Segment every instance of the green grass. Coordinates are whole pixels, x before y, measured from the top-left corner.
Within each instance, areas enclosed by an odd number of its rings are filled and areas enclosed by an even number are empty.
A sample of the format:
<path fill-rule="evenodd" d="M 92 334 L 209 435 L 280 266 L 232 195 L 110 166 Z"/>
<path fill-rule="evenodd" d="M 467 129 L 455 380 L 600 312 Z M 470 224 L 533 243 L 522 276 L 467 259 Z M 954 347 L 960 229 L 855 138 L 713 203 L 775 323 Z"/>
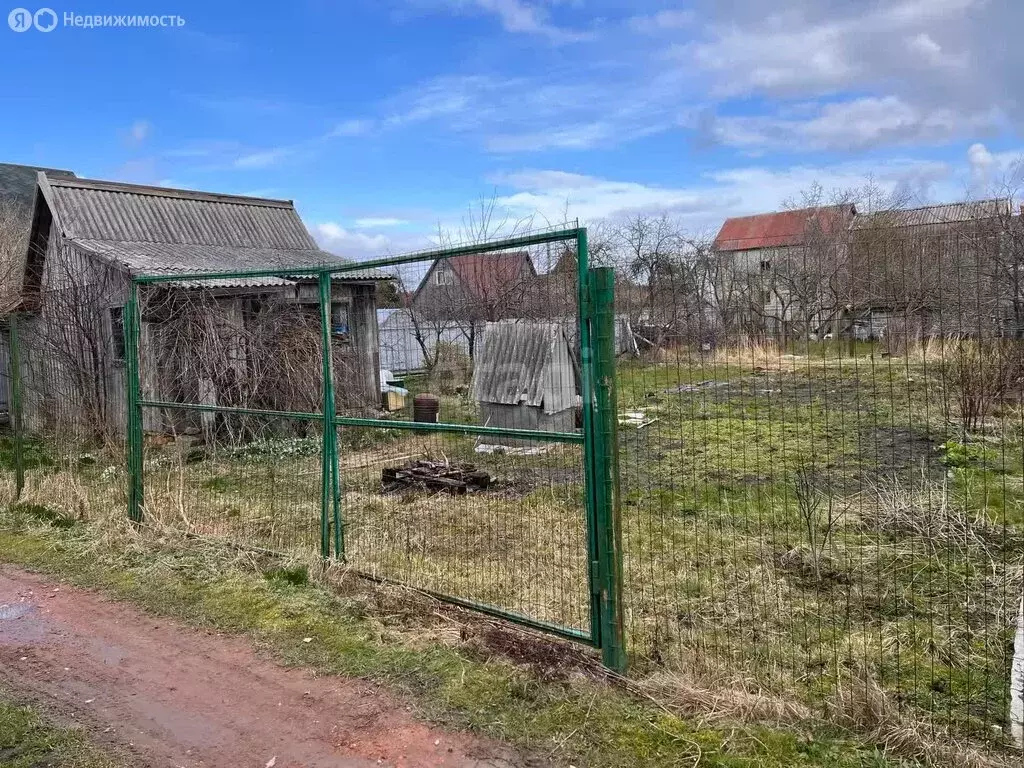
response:
<path fill-rule="evenodd" d="M 734 768 L 798 766 L 894 766 L 904 764 L 884 757 L 881 751 L 838 729 L 812 723 L 793 731 L 741 723 L 705 726 L 675 716 L 596 679 L 572 672 L 560 680 L 496 658 L 480 657 L 480 650 L 423 639 L 423 630 L 411 632 L 368 610 L 360 592 L 341 595 L 318 583 L 304 581 L 302 569 L 267 564 L 255 570 L 244 557 L 231 564 L 223 551 L 193 542 L 101 539 L 85 524 L 69 530 L 39 529 L 32 517 L 10 512 L 4 514 L 0 540 L 2 560 L 97 589 L 151 611 L 217 630 L 245 634 L 284 663 L 312 667 L 322 673 L 342 674 L 385 683 L 409 695 L 422 715 L 449 726 L 470 729 L 555 758 L 558 763 L 575 760 L 591 766 L 720 766 Z M 393 604 L 389 614 L 401 613 Z"/>
<path fill-rule="evenodd" d="M 54 466 L 55 461 L 43 442 L 33 439 L 25 439 L 23 449 L 23 465 L 26 470 L 36 468 Z M 0 434 L 0 470 L 14 471 L 15 467 L 15 445 L 14 438 L 8 434 Z"/>
<path fill-rule="evenodd" d="M 685 357 L 665 363 L 622 361 L 619 372 L 620 410 L 643 409 L 653 421 L 645 429 L 620 428 L 627 640 L 636 677 L 662 669 L 710 675 L 722 687 L 735 680 L 828 714 L 840 689 L 862 676 L 879 685 L 891 703 L 922 730 L 948 728 L 959 738 L 999 751 L 1007 715 L 1007 680 L 1024 536 L 1024 442 L 1019 412 L 1008 406 L 979 433 L 964 436 L 944 406 L 938 365 L 881 356 L 864 345 L 840 360 L 826 344 L 809 357 L 729 358 L 708 363 Z M 349 562 L 364 571 L 463 598 L 482 601 L 563 625 L 587 627 L 587 602 L 581 454 L 576 447 L 531 457 L 476 454 L 470 437 L 361 429 L 342 429 L 342 494 Z M 261 443 L 184 466 L 147 452 L 146 499 L 149 518 L 167 526 L 272 549 L 309 549 L 319 545 L 319 455 L 312 440 Z M 497 492 L 456 498 L 420 492 L 381 494 L 380 468 L 412 457 L 471 462 L 510 482 Z M 122 483 L 97 466 L 58 476 L 48 469 L 30 472 L 28 501 L 73 509 L 53 519 L 77 521 L 96 509 L 121 508 Z M 475 421 L 475 405 L 462 395 L 444 396 L 445 419 Z M 808 522 L 795 483 L 803 472 L 810 476 L 818 506 Z M 828 508 L 837 516 L 828 538 L 815 550 L 810 542 L 824 534 Z M 292 577 L 280 572 L 263 580 L 273 587 Z"/>
<path fill-rule="evenodd" d="M 18 704 L 14 698 L 0 690 L 0 768 L 41 768 L 45 766 L 55 768 L 117 768 L 125 763 L 106 756 L 88 743 L 86 735 L 80 730 L 66 728 L 53 724 L 32 708 Z"/>

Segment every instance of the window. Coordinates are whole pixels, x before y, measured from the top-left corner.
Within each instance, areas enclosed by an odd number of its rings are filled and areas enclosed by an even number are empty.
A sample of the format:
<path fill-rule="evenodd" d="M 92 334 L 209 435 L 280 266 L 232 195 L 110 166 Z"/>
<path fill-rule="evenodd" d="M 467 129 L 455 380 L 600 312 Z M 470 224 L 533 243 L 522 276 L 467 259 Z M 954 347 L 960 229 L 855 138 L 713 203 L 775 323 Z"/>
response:
<path fill-rule="evenodd" d="M 114 307 L 109 310 L 110 314 L 111 340 L 111 352 L 114 361 L 118 363 L 124 362 L 126 355 L 126 345 L 124 320 L 122 307 Z"/>
<path fill-rule="evenodd" d="M 447 264 L 439 264 L 435 270 L 434 274 L 435 278 L 435 284 L 439 286 L 449 286 L 454 284 L 454 276 L 452 271 Z"/>
<path fill-rule="evenodd" d="M 349 320 L 349 307 L 348 303 L 342 302 L 332 302 L 331 307 L 331 332 L 333 336 L 346 340 L 348 339 L 350 331 Z"/>
<path fill-rule="evenodd" d="M 771 268 L 771 262 L 767 260 L 762 260 L 760 263 L 760 268 L 761 272 L 768 272 Z"/>

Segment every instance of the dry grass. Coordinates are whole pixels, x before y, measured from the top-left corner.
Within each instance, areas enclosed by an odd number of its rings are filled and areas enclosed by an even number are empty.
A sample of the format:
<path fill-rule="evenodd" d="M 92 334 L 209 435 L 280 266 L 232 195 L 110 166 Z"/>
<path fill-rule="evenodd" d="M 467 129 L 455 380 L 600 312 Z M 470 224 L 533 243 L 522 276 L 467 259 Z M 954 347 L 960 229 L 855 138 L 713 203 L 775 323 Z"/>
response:
<path fill-rule="evenodd" d="M 922 479 L 910 488 L 882 482 L 862 498 L 844 499 L 844 514 L 813 578 L 802 564 L 801 544 L 787 541 L 786 524 L 799 535 L 799 518 L 771 520 L 785 547 L 775 549 L 742 518 L 749 513 L 741 505 L 680 522 L 662 521 L 659 539 L 649 539 L 651 521 L 628 515 L 625 521 L 628 616 L 631 651 L 670 669 L 630 685 L 677 715 L 717 722 L 796 724 L 815 721 L 823 691 L 832 694 L 834 717 L 878 740 L 896 753 L 946 766 L 952 757 L 966 766 L 1001 766 L 996 758 L 984 757 L 914 719 L 912 704 L 894 717 L 885 691 L 867 670 L 863 681 L 835 686 L 850 659 L 886 663 L 898 650 L 911 665 L 915 628 L 893 618 L 876 623 L 869 612 L 881 602 L 898 604 L 908 583 L 919 592 L 938 586 L 948 591 L 927 597 L 938 612 L 983 588 L 991 595 L 1020 593 L 1020 570 L 999 551 L 1005 532 L 951 500 L 948 489 Z M 432 446 L 411 437 L 386 446 L 346 453 L 343 496 L 350 568 L 425 589 L 488 603 L 551 622 L 586 629 L 588 600 L 582 490 L 572 479 L 576 454 L 479 458 L 504 463 L 509 474 L 538 470 L 547 482 L 459 498 L 416 491 L 380 494 L 380 466 L 426 453 Z M 319 544 L 319 459 L 308 456 L 267 463 L 211 460 L 188 465 L 181 456 L 169 463 L 147 465 L 146 502 L 148 532 L 175 543 L 183 533 L 247 542 L 266 549 L 282 550 L 314 566 Z M 84 472 L 70 468 L 29 473 L 25 500 L 72 511 L 95 521 L 106 544 L 140 552 L 148 546 L 124 519 L 124 470 L 97 465 Z M 955 670 L 986 668 L 988 645 L 996 646 L 1007 619 L 995 600 L 941 617 L 961 624 L 934 624 L 930 638 L 937 658 Z M 461 641 L 460 626 L 440 619 L 379 626 L 384 641 L 412 626 L 417 647 Z M 223 547 L 223 541 L 188 545 L 209 550 L 209 559 L 257 557 Z M 964 559 L 987 564 L 982 572 L 964 575 L 951 566 Z M 851 629 L 836 612 L 842 603 L 859 614 Z M 369 612 L 395 613 L 397 603 L 370 604 Z M 10 488 L 10 477 L 0 474 L 0 492 Z M 964 638 L 986 638 L 984 647 L 970 645 Z"/>
<path fill-rule="evenodd" d="M 983 753 L 959 741 L 945 729 L 934 724 L 925 724 L 910 717 L 897 706 L 869 674 L 863 673 L 857 678 L 843 681 L 831 703 L 831 716 L 836 722 L 864 734 L 884 747 L 887 753 L 899 757 L 920 761 L 932 766 L 958 766 L 962 768 L 1007 768 L 1020 765 L 1020 758 Z"/>
<path fill-rule="evenodd" d="M 982 510 L 972 509 L 954 499 L 945 480 L 939 485 L 923 478 L 909 487 L 894 478 L 872 484 L 871 491 L 866 503 L 860 505 L 859 516 L 869 528 L 903 538 L 912 538 L 926 546 L 933 557 L 941 557 L 951 552 L 961 557 L 980 556 L 996 565 L 1004 561 L 1003 550 L 1020 546 L 1022 539 L 1016 533 L 992 522 Z"/>
<path fill-rule="evenodd" d="M 783 695 L 773 693 L 762 688 L 759 682 L 751 678 L 722 672 L 716 675 L 693 671 L 686 673 L 664 671 L 651 676 L 637 683 L 637 688 L 661 703 L 675 714 L 688 718 L 694 718 L 703 723 L 722 722 L 733 722 L 793 725 L 812 722 L 815 718 L 810 708 L 803 704 L 792 693 Z"/>
<path fill-rule="evenodd" d="M 707 361 L 711 364 L 733 366 L 755 370 L 791 371 L 801 358 L 788 354 L 774 341 L 754 338 L 748 338 L 734 345 L 717 347 L 710 354 Z"/>

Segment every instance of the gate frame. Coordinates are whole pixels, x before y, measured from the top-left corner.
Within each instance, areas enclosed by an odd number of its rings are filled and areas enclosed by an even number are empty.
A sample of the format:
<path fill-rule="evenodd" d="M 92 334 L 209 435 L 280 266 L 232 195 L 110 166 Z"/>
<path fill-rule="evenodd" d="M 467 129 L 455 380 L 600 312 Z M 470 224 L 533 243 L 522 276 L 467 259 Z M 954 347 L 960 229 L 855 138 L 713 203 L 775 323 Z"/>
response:
<path fill-rule="evenodd" d="M 584 451 L 584 498 L 590 614 L 590 633 L 541 621 L 496 607 L 442 594 L 426 592 L 445 601 L 602 649 L 602 663 L 620 673 L 626 670 L 622 601 L 622 556 L 618 474 L 617 408 L 615 381 L 614 271 L 610 268 L 590 269 L 586 228 L 577 227 L 453 248 L 429 250 L 396 257 L 299 270 L 300 274 L 318 279 L 323 351 L 322 363 L 324 382 L 321 414 L 283 412 L 145 400 L 142 395 L 139 366 L 141 338 L 141 322 L 138 287 L 153 284 L 250 277 L 295 277 L 297 271 L 276 269 L 134 276 L 124 314 L 127 422 L 126 436 L 129 478 L 128 515 L 133 522 L 143 522 L 143 408 L 169 408 L 233 414 L 250 414 L 322 421 L 321 480 L 321 556 L 345 561 L 345 541 L 337 437 L 337 427 L 370 427 L 481 435 L 491 434 L 540 441 L 582 444 Z M 581 354 L 582 434 L 453 424 L 429 424 L 336 416 L 329 320 L 332 276 L 352 272 L 558 242 L 576 242 L 577 270 L 577 322 Z"/>

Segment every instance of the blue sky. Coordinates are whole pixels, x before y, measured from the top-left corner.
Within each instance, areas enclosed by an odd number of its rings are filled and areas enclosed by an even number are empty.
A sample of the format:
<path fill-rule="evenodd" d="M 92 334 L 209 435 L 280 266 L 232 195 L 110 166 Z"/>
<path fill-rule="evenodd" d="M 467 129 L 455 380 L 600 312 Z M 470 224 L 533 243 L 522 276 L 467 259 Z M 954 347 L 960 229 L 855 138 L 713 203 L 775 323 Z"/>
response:
<path fill-rule="evenodd" d="M 887 190 L 900 189 L 922 203 L 982 195 L 1015 177 L 1014 162 L 1021 152 L 1024 56 L 1016 42 L 1024 23 L 1024 3 L 1014 0 L 726 0 L 675 3 L 640 0 L 303 0 L 272 4 L 175 0 L 142 3 L 97 1 L 89 5 L 51 5 L 58 15 L 177 14 L 184 27 L 91 29 L 59 27 L 51 33 L 0 31 L 0 64 L 9 75 L 0 103 L 0 161 L 68 168 L 84 176 L 294 199 L 317 239 L 336 252 L 361 258 L 421 246 L 439 229 L 456 227 L 468 205 L 494 194 L 503 214 L 555 222 L 569 214 L 590 223 L 640 212 L 669 212 L 694 233 L 715 230 L 726 216 L 774 209 L 817 182 L 830 189 L 860 186 L 869 178 Z"/>

